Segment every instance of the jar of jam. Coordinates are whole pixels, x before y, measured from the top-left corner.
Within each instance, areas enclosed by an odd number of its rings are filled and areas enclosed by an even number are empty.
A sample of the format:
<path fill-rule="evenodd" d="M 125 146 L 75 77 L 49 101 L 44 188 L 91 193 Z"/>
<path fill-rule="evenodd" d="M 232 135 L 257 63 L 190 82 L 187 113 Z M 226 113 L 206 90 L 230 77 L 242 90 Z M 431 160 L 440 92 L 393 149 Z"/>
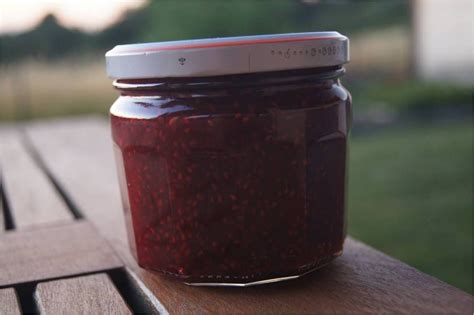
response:
<path fill-rule="evenodd" d="M 110 115 L 119 179 L 131 248 L 140 266 L 162 273 L 195 285 L 232 285 L 241 286 L 266 283 L 295 278 L 321 267 L 342 253 L 345 231 L 345 192 L 347 141 L 351 118 L 351 96 L 338 80 L 344 72 L 343 64 L 348 62 L 348 38 L 336 32 L 306 33 L 224 38 L 126 45 L 117 46 L 106 54 L 107 71 L 121 95 L 111 107 Z"/>

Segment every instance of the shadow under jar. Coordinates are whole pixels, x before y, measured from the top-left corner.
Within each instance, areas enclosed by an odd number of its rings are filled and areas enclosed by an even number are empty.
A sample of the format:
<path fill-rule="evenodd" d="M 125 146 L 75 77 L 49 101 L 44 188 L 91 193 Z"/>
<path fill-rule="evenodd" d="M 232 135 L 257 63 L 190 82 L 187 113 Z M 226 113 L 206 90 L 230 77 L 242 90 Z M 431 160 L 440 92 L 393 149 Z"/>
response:
<path fill-rule="evenodd" d="M 351 97 L 338 80 L 344 71 L 342 64 L 348 61 L 347 38 L 335 32 L 259 36 L 118 46 L 107 53 L 108 71 L 121 95 L 110 109 L 111 125 L 121 190 L 131 248 L 140 266 L 166 274 L 195 285 L 251 285 L 295 278 L 320 267 L 342 253 L 345 231 L 345 192 L 347 141 L 351 118 Z"/>

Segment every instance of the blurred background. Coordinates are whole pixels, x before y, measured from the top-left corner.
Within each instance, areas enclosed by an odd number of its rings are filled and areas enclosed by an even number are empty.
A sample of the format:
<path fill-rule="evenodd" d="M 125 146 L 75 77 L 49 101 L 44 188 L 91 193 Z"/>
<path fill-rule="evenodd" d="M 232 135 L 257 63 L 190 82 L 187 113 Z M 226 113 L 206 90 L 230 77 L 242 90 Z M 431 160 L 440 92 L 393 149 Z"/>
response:
<path fill-rule="evenodd" d="M 349 36 L 351 41 L 351 60 L 343 81 L 354 97 L 354 123 L 350 148 L 349 209 L 349 234 L 421 270 L 472 294 L 472 269 L 473 151 L 472 112 L 474 73 L 474 0 L 390 0 L 385 1 L 341 0 L 212 0 L 172 1 L 120 0 L 82 1 L 0 0 L 0 123 L 24 120 L 94 113 L 106 117 L 108 109 L 117 96 L 105 74 L 104 53 L 117 44 L 223 36 L 335 30 Z"/>

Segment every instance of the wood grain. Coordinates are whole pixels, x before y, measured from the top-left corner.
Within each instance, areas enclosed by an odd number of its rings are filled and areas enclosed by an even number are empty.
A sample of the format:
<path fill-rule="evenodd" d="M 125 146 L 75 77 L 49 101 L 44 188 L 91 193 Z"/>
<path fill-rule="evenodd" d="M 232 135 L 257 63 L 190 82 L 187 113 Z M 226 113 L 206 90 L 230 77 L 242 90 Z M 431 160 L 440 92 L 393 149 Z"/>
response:
<path fill-rule="evenodd" d="M 14 289 L 13 288 L 9 288 L 7 289 L 1 289 L 0 292 L 0 304 L 1 308 L 0 311 L 0 315 L 19 315 L 22 313 L 21 312 L 16 294 Z"/>
<path fill-rule="evenodd" d="M 176 313 L 211 313 L 228 314 L 233 313 L 290 314 L 294 313 L 303 314 L 378 314 L 382 313 L 413 314 L 472 314 L 473 302 L 472 296 L 427 275 L 401 262 L 383 254 L 349 237 L 346 241 L 344 254 L 329 265 L 300 279 L 269 285 L 244 288 L 208 288 L 188 286 L 139 268 L 132 259 L 126 263 L 145 283 L 171 314 Z"/>
<path fill-rule="evenodd" d="M 191 287 L 139 268 L 128 251 L 117 183 L 108 126 L 106 122 L 99 119 L 79 119 L 35 124 L 29 127 L 29 135 L 51 170 L 59 179 L 87 217 L 91 219 L 103 235 L 111 241 L 132 274 L 136 275 L 157 298 L 162 305 L 171 313 L 325 313 L 329 314 L 368 313 L 472 314 L 473 308 L 472 296 L 420 272 L 361 243 L 349 238 L 346 243 L 344 255 L 325 268 L 301 279 L 284 283 L 248 288 L 203 288 Z"/>
<path fill-rule="evenodd" d="M 25 126 L 29 137 L 37 151 L 39 152 L 48 168 L 82 212 L 96 225 L 99 231 L 109 239 L 126 243 L 127 239 L 121 204 L 110 135 L 106 121 L 95 117 L 77 120 L 73 119 L 55 120 L 44 122 L 29 124 Z"/>
<path fill-rule="evenodd" d="M 25 230 L 21 232 L 6 232 L 0 238 L 0 287 L 21 283 L 55 278 L 121 267 L 122 263 L 108 244 L 99 235 L 91 224 L 85 221 L 76 221 L 78 222 L 38 229 Z"/>
<path fill-rule="evenodd" d="M 93 275 L 46 282 L 38 284 L 35 295 L 35 299 L 39 309 L 42 314 L 131 314 L 130 310 L 106 274 Z"/>
<path fill-rule="evenodd" d="M 2 129 L 0 145 L 0 165 L 2 172 L 2 183 L 4 192 L 7 194 L 10 210 L 15 223 L 16 228 L 23 228 L 45 223 L 68 221 L 72 220 L 72 216 L 48 179 L 32 158 L 26 149 L 23 143 L 18 129 L 8 128 L 10 129 Z"/>

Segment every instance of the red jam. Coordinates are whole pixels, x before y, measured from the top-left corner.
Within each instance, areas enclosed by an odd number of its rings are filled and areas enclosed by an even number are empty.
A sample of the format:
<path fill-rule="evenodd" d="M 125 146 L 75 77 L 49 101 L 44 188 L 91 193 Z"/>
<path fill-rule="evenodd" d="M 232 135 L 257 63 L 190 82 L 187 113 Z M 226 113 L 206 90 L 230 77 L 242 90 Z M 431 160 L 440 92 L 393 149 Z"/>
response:
<path fill-rule="evenodd" d="M 244 283 L 300 275 L 322 266 L 341 253 L 345 236 L 345 190 L 347 141 L 351 109 L 351 97 L 338 80 L 343 71 L 341 67 L 324 68 L 199 78 L 118 80 L 122 95 L 111 108 L 111 127 L 116 150 L 120 181 L 132 247 L 138 262 L 143 267 L 177 277 L 191 283 Z"/>

